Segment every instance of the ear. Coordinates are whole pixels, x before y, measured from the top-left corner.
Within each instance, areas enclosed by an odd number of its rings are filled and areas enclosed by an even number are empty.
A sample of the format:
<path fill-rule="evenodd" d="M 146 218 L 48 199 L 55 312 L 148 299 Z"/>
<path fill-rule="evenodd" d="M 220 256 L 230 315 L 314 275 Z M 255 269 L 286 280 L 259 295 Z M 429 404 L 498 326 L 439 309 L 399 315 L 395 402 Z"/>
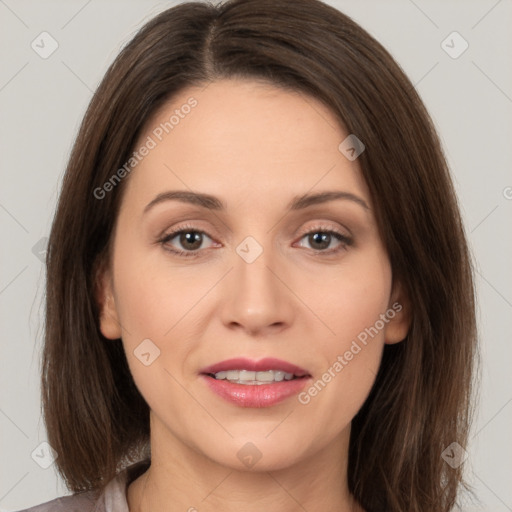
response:
<path fill-rule="evenodd" d="M 385 329 L 385 344 L 394 344 L 403 341 L 407 336 L 412 320 L 412 313 L 409 299 L 404 288 L 399 281 L 395 280 L 393 284 L 392 291 L 386 314 L 389 320 Z"/>
<path fill-rule="evenodd" d="M 114 296 L 112 275 L 110 267 L 105 263 L 101 263 L 96 273 L 96 288 L 95 292 L 96 298 L 99 308 L 99 316 L 100 330 L 105 338 L 113 340 L 121 338 L 122 333 Z"/>

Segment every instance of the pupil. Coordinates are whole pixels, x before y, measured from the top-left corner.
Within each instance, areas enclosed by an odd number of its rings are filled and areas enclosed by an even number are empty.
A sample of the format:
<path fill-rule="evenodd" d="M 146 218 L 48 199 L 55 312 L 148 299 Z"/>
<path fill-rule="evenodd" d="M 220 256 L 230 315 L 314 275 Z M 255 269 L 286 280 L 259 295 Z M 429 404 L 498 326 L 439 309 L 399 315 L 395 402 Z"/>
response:
<path fill-rule="evenodd" d="M 181 234 L 180 238 L 180 242 L 183 246 L 187 248 L 192 250 L 197 249 L 201 246 L 202 239 L 201 238 L 201 234 L 197 232 L 187 232 Z M 189 246 L 187 247 L 187 243 Z"/>
<path fill-rule="evenodd" d="M 326 233 L 315 233 L 311 235 L 310 234 L 310 245 L 315 245 L 311 243 L 312 239 L 316 245 L 320 243 L 321 247 L 316 247 L 319 248 L 324 249 L 328 247 L 330 242 L 330 239 L 331 235 Z"/>

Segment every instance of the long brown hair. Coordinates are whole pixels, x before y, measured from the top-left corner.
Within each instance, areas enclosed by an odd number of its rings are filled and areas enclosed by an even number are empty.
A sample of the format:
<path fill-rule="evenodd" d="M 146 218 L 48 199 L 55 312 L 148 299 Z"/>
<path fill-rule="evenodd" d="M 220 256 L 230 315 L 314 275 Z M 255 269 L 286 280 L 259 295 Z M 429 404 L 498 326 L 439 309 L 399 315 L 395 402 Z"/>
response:
<path fill-rule="evenodd" d="M 49 242 L 47 257 L 46 326 L 42 368 L 42 401 L 49 442 L 59 455 L 55 465 L 71 491 L 99 490 L 127 464 L 148 455 L 149 409 L 133 382 L 120 340 L 110 341 L 100 335 L 95 287 L 98 266 L 105 258 L 127 176 L 100 198 L 95 194 L 130 157 L 142 128 L 161 106 L 184 88 L 223 78 L 255 78 L 317 98 L 337 116 L 342 127 L 362 140 L 366 148 L 358 159 L 375 208 L 376 219 L 392 265 L 393 278 L 401 281 L 411 305 L 412 324 L 405 342 L 385 346 L 382 363 L 371 393 L 352 423 L 348 469 L 350 490 L 368 512 L 444 512 L 453 508 L 462 479 L 462 466 L 453 468 L 442 459 L 442 451 L 454 441 L 465 447 L 472 410 L 472 380 L 477 341 L 472 263 L 452 183 L 434 126 L 413 86 L 387 51 L 349 17 L 317 0 L 235 0 L 216 6 L 204 3 L 185 3 L 164 11 L 146 24 L 113 62 L 92 99 L 81 126 L 67 168 Z"/>

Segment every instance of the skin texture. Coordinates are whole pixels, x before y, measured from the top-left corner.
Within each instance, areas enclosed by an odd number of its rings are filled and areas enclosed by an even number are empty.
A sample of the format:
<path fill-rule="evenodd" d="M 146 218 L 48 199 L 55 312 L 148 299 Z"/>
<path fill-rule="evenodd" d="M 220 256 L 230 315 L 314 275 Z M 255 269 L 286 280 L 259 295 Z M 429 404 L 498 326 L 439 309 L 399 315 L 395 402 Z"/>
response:
<path fill-rule="evenodd" d="M 188 510 L 192 506 L 201 511 L 282 511 L 360 510 L 352 501 L 346 485 L 347 457 L 351 421 L 364 402 L 376 377 L 384 344 L 403 341 L 409 327 L 408 308 L 397 282 L 393 283 L 391 267 L 375 223 L 369 194 L 357 161 L 349 161 L 337 148 L 348 135 L 325 106 L 309 97 L 255 81 L 221 80 L 202 88 L 188 88 L 161 109 L 140 137 L 138 148 L 152 131 L 192 96 L 198 105 L 140 162 L 128 178 L 111 246 L 111 258 L 100 279 L 101 331 L 108 339 L 122 338 L 134 381 L 150 407 L 152 466 L 127 489 L 130 511 Z M 234 357 L 278 357 L 308 370 L 314 382 L 346 352 L 360 333 L 374 324 L 396 301 L 403 307 L 308 404 L 300 404 L 296 395 L 275 406 L 257 409 L 237 407 L 211 392 L 199 375 L 200 368 Z M 157 203 L 144 214 L 145 207 L 158 195 L 173 189 L 213 194 L 226 204 L 226 211 L 214 211 L 174 200 Z M 354 193 L 368 204 L 369 210 L 350 200 L 336 200 L 290 212 L 286 207 L 294 196 L 333 190 Z M 206 232 L 196 258 L 175 255 L 168 249 L 191 250 L 179 235 L 163 244 L 158 241 L 173 230 L 185 227 Z M 143 365 L 133 352 L 148 337 L 160 349 L 160 355 L 150 366 Z M 249 265 L 235 249 L 249 235 L 264 249 L 260 256 Z M 324 246 L 304 234 L 334 230 L 354 240 L 346 246 L 333 237 Z M 247 442 L 255 444 L 262 458 L 250 469 L 236 455 Z"/>

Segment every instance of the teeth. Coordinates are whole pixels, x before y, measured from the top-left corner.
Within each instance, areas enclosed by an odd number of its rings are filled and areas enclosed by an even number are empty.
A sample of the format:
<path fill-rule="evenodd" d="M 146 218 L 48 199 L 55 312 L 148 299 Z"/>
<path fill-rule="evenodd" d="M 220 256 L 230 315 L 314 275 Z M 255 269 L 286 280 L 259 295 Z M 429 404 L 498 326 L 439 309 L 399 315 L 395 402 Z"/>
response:
<path fill-rule="evenodd" d="M 234 383 L 253 385 L 259 385 L 271 382 L 279 382 L 285 380 L 292 380 L 294 377 L 293 373 L 289 373 L 282 371 L 276 371 L 272 370 L 264 371 L 234 370 L 229 370 L 227 371 L 222 371 L 215 374 L 215 379 L 220 380 L 227 380 Z"/>
<path fill-rule="evenodd" d="M 278 382 L 283 380 L 285 375 L 285 372 L 281 371 L 275 371 L 274 374 L 274 380 Z M 292 376 L 293 378 L 293 374 L 291 374 Z M 289 373 L 288 375 L 290 375 Z"/>
<path fill-rule="evenodd" d="M 259 381 L 260 382 L 270 382 L 274 381 L 274 372 L 271 370 L 267 371 L 264 371 L 256 372 L 256 376 L 255 380 Z M 241 378 L 240 376 L 240 380 L 245 380 Z M 239 373 L 242 374 L 242 372 Z"/>

